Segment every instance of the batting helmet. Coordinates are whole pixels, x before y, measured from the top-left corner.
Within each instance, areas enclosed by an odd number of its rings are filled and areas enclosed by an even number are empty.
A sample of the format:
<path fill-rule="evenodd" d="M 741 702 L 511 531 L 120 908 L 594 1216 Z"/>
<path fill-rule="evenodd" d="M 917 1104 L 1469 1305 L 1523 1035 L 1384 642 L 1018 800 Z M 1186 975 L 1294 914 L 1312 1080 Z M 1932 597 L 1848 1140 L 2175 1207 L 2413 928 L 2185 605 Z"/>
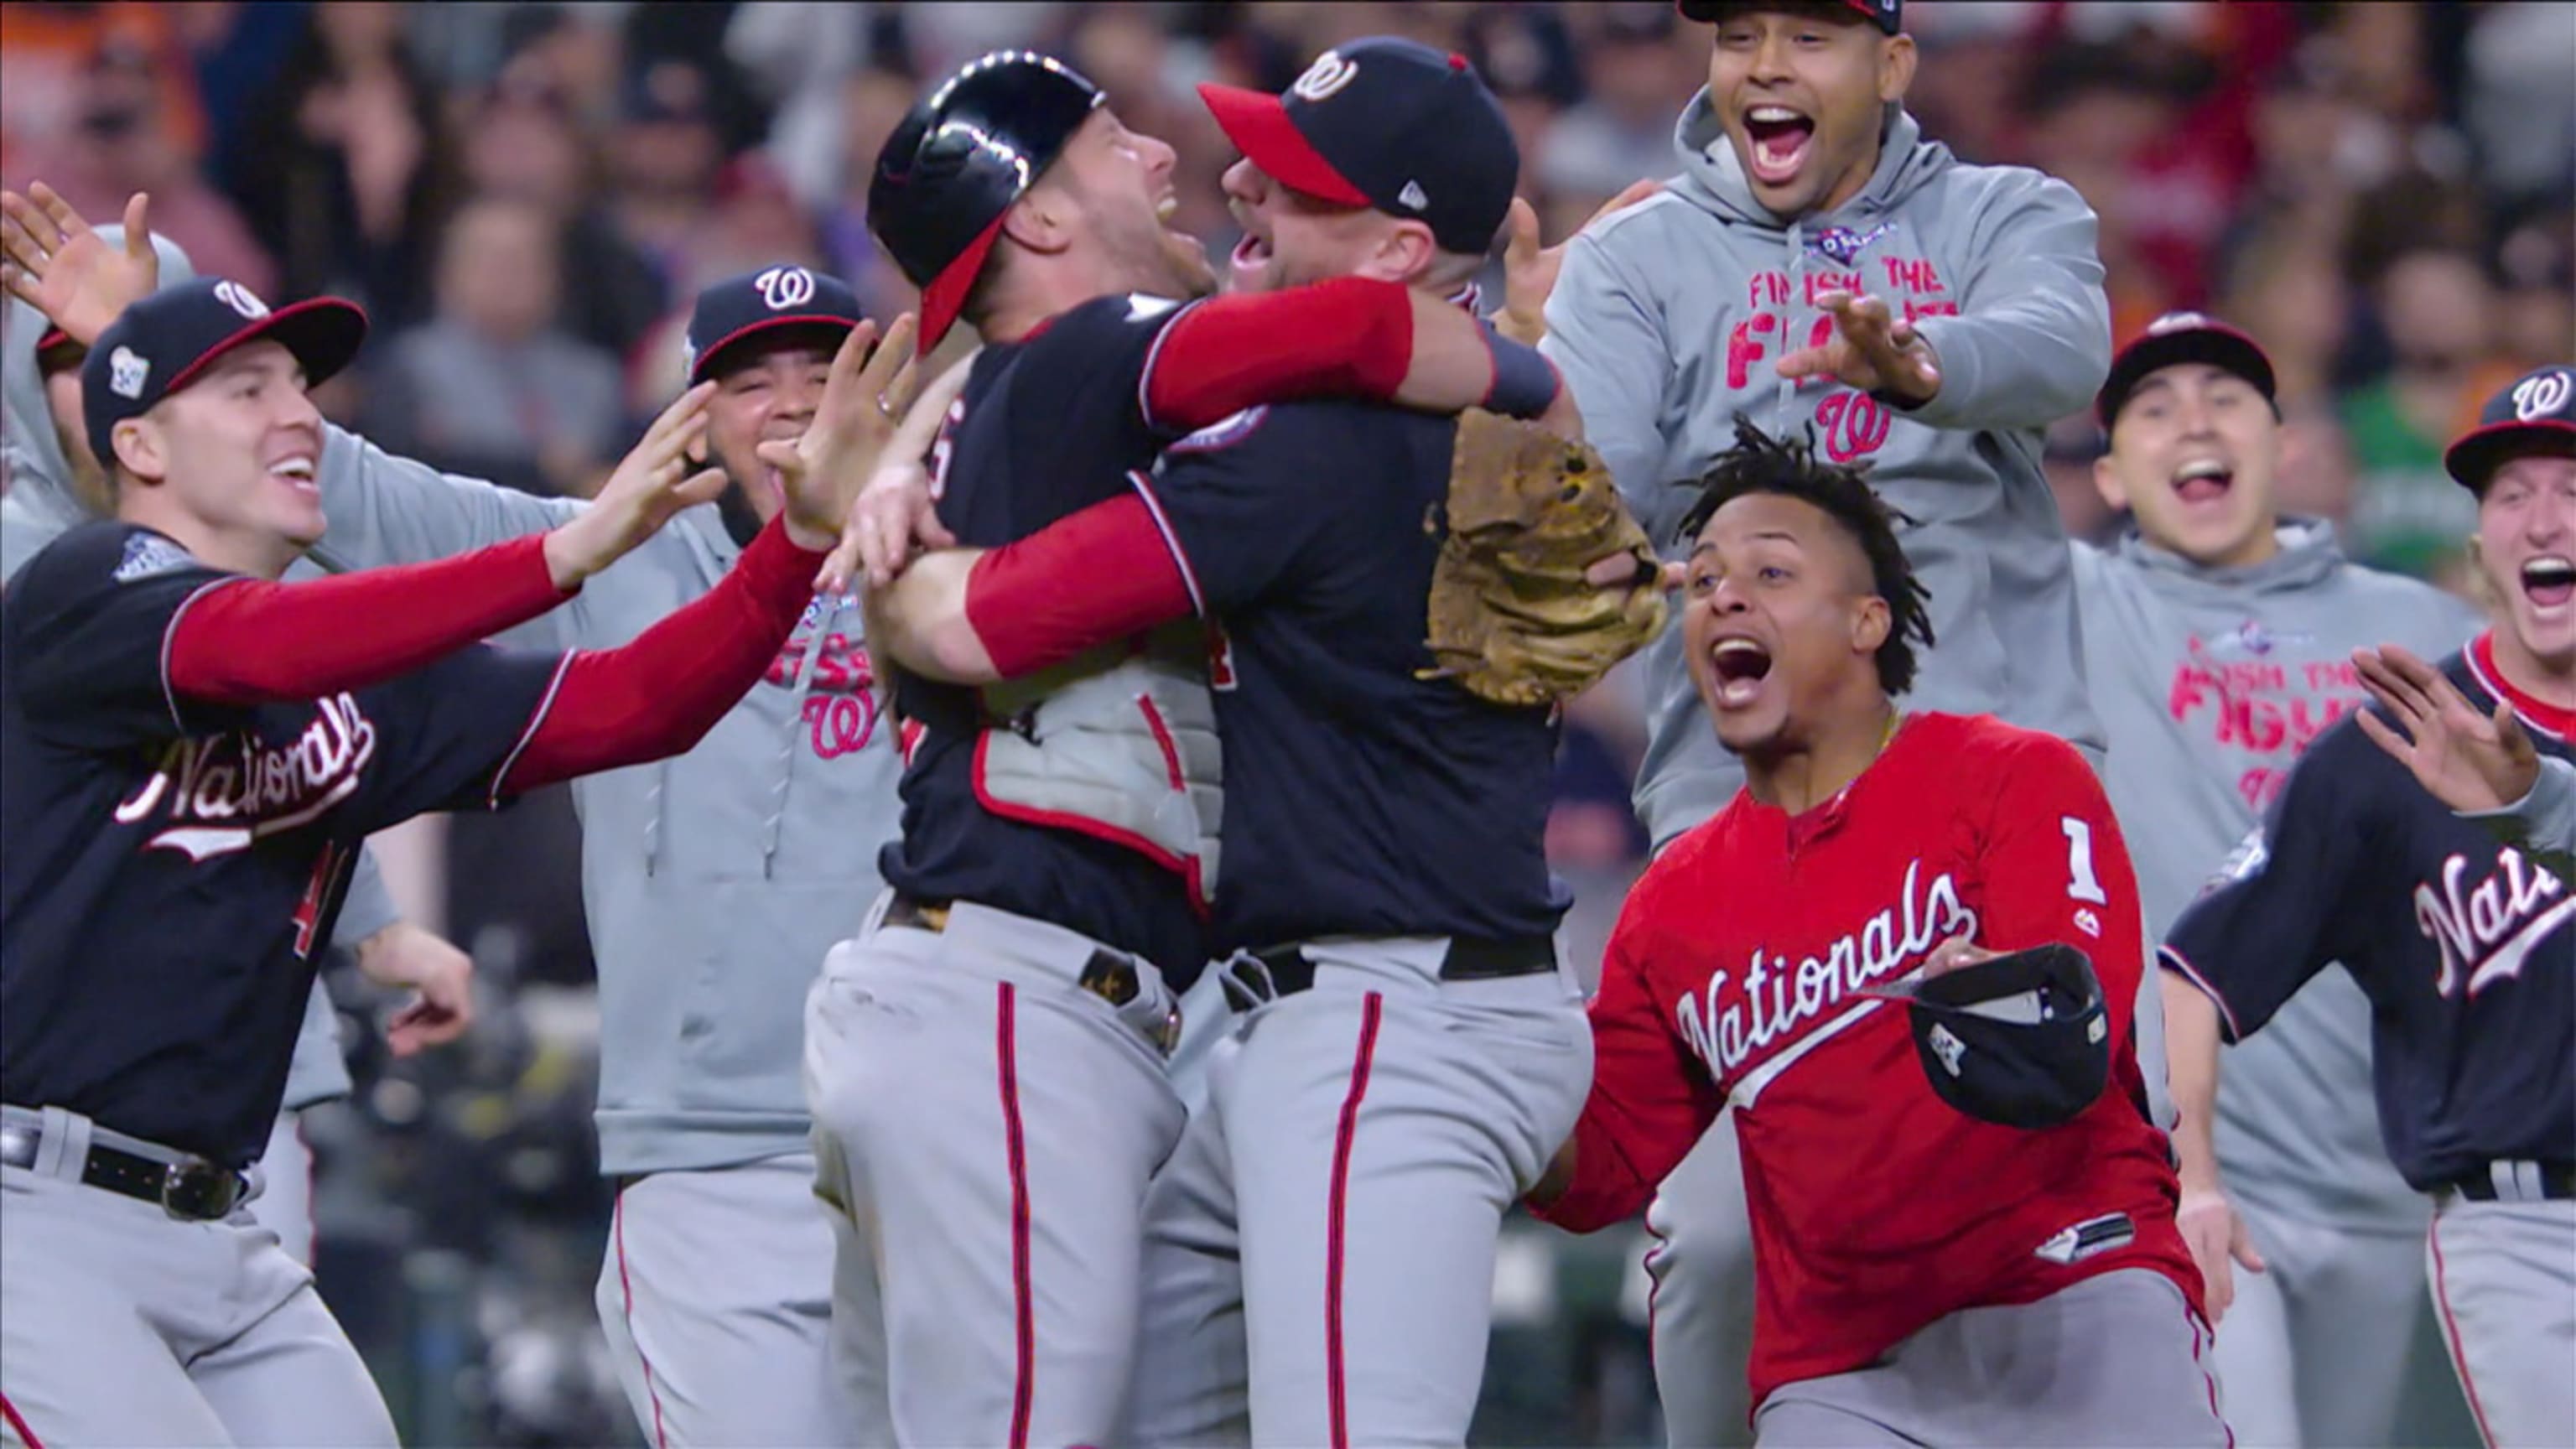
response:
<path fill-rule="evenodd" d="M 917 103 L 892 133 L 877 159 L 868 197 L 869 226 L 908 278 L 922 290 L 919 345 L 926 352 L 953 323 L 997 239 L 1007 210 L 1035 181 L 1104 98 L 1097 87 L 1062 62 L 1031 51 L 995 51 L 968 64 Z"/>

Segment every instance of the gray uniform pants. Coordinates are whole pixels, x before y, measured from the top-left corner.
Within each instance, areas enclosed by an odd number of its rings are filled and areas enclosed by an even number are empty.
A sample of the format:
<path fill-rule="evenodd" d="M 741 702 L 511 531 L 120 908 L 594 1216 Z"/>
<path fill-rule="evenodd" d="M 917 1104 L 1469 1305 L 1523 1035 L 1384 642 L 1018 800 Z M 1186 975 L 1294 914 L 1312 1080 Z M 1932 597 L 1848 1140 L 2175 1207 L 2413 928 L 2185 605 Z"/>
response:
<path fill-rule="evenodd" d="M 2557 1200 L 2475 1202 L 2447 1193 L 2437 1206 L 2426 1247 L 2429 1274 L 2455 1368 L 2482 1433 L 2493 1449 L 2560 1449 L 2576 1443 L 2576 1202 Z"/>
<path fill-rule="evenodd" d="M 397 1442 L 386 1407 L 364 1364 L 313 1288 L 311 1276 L 242 1208 L 222 1222 L 177 1221 L 157 1205 L 78 1183 L 94 1129 L 85 1117 L 46 1108 L 35 1168 L 0 1167 L 0 1421 L 8 1436 L 35 1446 L 372 1446 Z"/>
<path fill-rule="evenodd" d="M 836 1204 L 835 1363 L 872 1427 L 855 1442 L 934 1446 L 1075 1445 L 1109 1443 L 1122 1407 L 1136 1341 L 1141 1237 L 1146 1186 L 1179 1137 L 1185 1113 L 1168 1080 L 1160 1036 L 1172 1013 L 1172 995 L 1152 965 L 1133 962 L 1138 994 L 1120 1006 L 1079 983 L 1105 947 L 1066 928 L 961 902 L 940 931 L 876 926 L 834 948 L 808 998 L 805 1073 L 817 1144 L 817 1192 Z"/>
<path fill-rule="evenodd" d="M 1463 983 L 1439 980 L 1445 937 L 1308 942 L 1314 986 L 1253 1008 L 1209 1054 L 1205 1100 L 1148 1199 L 1143 1346 L 1138 1356 L 1130 1445 L 1456 1445 L 1464 1443 L 1483 1378 L 1500 1222 L 1572 1129 L 1590 1082 L 1591 1045 L 1578 988 L 1566 972 Z"/>
<path fill-rule="evenodd" d="M 2124 1269 L 2088 1279 L 2033 1303 L 1962 1310 L 1926 1326 L 1867 1368 L 1786 1385 L 1771 1393 L 1756 1417 L 1756 1442 L 1760 1449 L 1865 1449 L 1869 1446 L 1973 1445 L 1986 1446 L 2151 1446 L 2155 1449 L 2221 1448 L 2234 1443 L 2216 1408 L 2216 1386 L 2205 1365 L 2206 1333 L 2176 1287 L 2159 1273 Z"/>

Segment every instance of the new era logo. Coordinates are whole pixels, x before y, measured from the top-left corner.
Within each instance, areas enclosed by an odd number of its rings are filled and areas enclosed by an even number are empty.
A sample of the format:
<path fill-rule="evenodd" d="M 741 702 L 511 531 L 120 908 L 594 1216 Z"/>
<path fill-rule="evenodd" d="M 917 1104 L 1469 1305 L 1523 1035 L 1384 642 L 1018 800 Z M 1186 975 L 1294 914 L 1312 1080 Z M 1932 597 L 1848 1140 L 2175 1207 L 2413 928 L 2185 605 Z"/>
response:
<path fill-rule="evenodd" d="M 1408 180 L 1397 195 L 1401 205 L 1418 212 L 1427 206 L 1427 195 L 1417 181 Z"/>
<path fill-rule="evenodd" d="M 120 346 L 110 356 L 110 390 L 119 396 L 129 399 L 140 399 L 150 372 L 150 363 L 129 348 Z"/>

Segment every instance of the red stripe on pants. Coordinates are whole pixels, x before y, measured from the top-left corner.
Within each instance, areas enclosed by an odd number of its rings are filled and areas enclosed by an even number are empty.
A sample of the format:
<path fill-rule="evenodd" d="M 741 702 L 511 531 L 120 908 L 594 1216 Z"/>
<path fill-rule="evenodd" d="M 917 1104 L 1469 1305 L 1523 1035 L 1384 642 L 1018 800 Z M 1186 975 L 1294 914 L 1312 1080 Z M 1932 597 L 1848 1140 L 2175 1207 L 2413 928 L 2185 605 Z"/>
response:
<path fill-rule="evenodd" d="M 2433 1288 L 2440 1316 L 2456 1372 L 2484 1443 L 2492 1448 L 2496 1442 L 2489 1427 L 2472 1378 L 2463 1342 L 2447 1300 L 2444 1263 L 2438 1239 L 2438 1214 L 2428 1226 L 2428 1242 L 2433 1262 Z"/>
<path fill-rule="evenodd" d="M 656 1449 L 669 1449 L 663 1421 L 663 1415 L 649 1359 L 636 1333 L 634 1323 L 634 1302 L 623 1239 L 623 1192 L 620 1191 L 613 1209 L 613 1233 L 628 1336 L 636 1351 L 653 1417 L 653 1430 Z"/>
<path fill-rule="evenodd" d="M 1012 1211 L 1012 1241 L 1016 1347 L 1015 1380 L 1012 1423 L 1008 1442 L 1012 1449 L 1027 1449 L 1033 1400 L 1034 1348 L 1033 1295 L 1031 1285 L 1031 1214 L 1024 1141 L 1016 1072 L 1015 1019 L 1015 987 L 1005 982 L 998 986 L 997 1053 L 1000 1097 L 1005 1128 Z"/>
<path fill-rule="evenodd" d="M 1334 1449 L 1349 1449 L 1344 1366 L 1342 1285 L 1345 1271 L 1346 1217 L 1349 1168 L 1358 1115 L 1366 1092 L 1382 1013 L 1382 994 L 1373 991 L 1365 995 L 1359 1037 L 1348 1090 L 1340 1115 L 1329 1187 L 1326 1281 L 1326 1344 L 1330 1441 Z"/>
<path fill-rule="evenodd" d="M 4 1395 L 0 1395 L 0 1415 L 29 1449 L 43 1449 L 42 1443 L 33 1433 L 20 1414 Z"/>

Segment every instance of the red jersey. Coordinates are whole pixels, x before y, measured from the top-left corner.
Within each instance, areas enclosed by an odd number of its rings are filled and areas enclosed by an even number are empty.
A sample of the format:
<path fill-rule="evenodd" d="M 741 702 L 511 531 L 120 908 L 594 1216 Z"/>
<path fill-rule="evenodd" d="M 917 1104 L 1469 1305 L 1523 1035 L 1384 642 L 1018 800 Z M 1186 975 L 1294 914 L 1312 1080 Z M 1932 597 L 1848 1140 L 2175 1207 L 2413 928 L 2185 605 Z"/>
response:
<path fill-rule="evenodd" d="M 1864 1367 L 1925 1325 L 1963 1308 L 2031 1302 L 2098 1273 L 2139 1266 L 2167 1274 L 2198 1312 L 2202 1283 L 2173 1221 L 2178 1188 L 2166 1137 L 2147 1117 L 2132 1028 L 2145 944 L 2132 869 L 2105 795 L 2087 763 L 2063 740 L 1982 717 L 1912 715 L 1876 762 L 1833 799 L 1795 819 L 1740 792 L 1721 814 L 1668 847 L 1631 892 L 1610 942 L 1592 1014 L 1596 1080 L 1576 1130 L 1576 1181 L 1541 1216 L 1580 1232 L 1633 1216 L 1728 1104 L 1734 1106 L 1757 1265 L 1756 1335 L 1749 1376 L 1755 1405 L 1779 1385 Z M 1922 1072 L 1903 1005 L 1856 991 L 1913 977 L 1936 946 L 1964 931 L 1990 950 L 2070 942 L 2094 960 L 2116 1049 L 2105 1093 L 2071 1123 L 2040 1132 L 1972 1120 L 1939 1100 Z"/>

